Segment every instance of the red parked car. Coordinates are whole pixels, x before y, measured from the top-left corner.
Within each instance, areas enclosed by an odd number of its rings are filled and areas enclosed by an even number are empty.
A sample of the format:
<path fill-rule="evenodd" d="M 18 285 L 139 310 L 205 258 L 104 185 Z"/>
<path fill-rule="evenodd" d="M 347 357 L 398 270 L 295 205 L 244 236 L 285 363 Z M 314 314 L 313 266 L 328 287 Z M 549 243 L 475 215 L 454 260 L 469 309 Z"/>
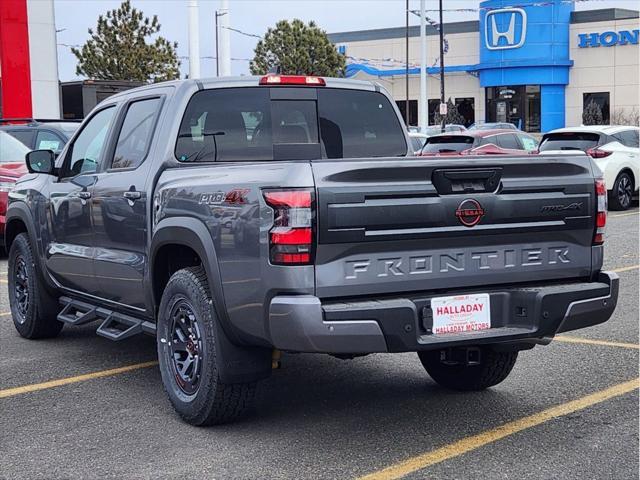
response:
<path fill-rule="evenodd" d="M 492 130 L 470 130 L 463 132 L 450 134 L 450 133 L 441 134 L 429 137 L 420 153 L 421 156 L 447 155 L 470 155 L 493 154 L 527 154 L 531 152 L 535 152 L 538 146 L 538 141 L 532 136 L 520 131 L 505 129 L 496 129 Z"/>
<path fill-rule="evenodd" d="M 8 193 L 13 187 L 17 179 L 28 172 L 25 161 L 25 156 L 30 150 L 21 142 L 3 131 L 0 131 L 0 235 L 1 243 L 4 244 L 5 216 L 7 207 Z"/>

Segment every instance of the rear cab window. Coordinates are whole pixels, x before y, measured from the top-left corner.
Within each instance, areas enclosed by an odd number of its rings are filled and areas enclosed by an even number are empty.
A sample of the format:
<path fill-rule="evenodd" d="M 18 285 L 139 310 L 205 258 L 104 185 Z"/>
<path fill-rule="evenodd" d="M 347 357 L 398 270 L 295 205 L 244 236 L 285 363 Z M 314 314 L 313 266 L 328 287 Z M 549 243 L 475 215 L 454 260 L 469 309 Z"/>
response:
<path fill-rule="evenodd" d="M 473 147 L 475 138 L 471 136 L 461 135 L 439 135 L 437 136 L 429 137 L 425 145 L 422 150 L 422 153 L 459 153 Z"/>
<path fill-rule="evenodd" d="M 407 148 L 404 130 L 391 104 L 383 93 L 344 89 L 318 88 L 316 99 L 272 99 L 270 93 L 270 86 L 203 90 L 194 94 L 187 107 L 181 124 L 175 149 L 176 158 L 183 162 L 239 161 L 276 160 L 295 158 L 295 151 L 303 153 L 300 159 L 362 158 L 386 156 L 406 156 Z"/>
<path fill-rule="evenodd" d="M 559 132 L 545 135 L 542 140 L 539 147 L 539 151 L 560 150 L 576 150 L 585 151 L 597 147 L 600 142 L 600 134 L 589 132 Z"/>

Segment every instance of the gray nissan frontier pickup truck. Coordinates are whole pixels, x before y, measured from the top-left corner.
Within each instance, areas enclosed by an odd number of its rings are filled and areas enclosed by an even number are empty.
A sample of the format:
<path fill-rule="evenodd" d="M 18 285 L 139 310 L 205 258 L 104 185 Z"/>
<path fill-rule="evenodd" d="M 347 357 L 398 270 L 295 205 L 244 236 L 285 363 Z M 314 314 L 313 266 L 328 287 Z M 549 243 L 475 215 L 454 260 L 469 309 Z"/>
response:
<path fill-rule="evenodd" d="M 29 152 L 26 159 L 30 173 L 19 180 L 10 194 L 6 230 L 10 308 L 16 328 L 21 336 L 33 339 L 57 336 L 65 323 L 75 325 L 97 322 L 97 334 L 117 342 L 143 332 L 156 337 L 161 378 L 171 403 L 184 420 L 197 426 L 233 421 L 251 408 L 257 382 L 270 376 L 274 352 L 311 352 L 351 358 L 372 353 L 416 352 L 427 373 L 441 386 L 459 390 L 480 390 L 497 384 L 508 376 L 520 351 L 549 343 L 556 334 L 605 322 L 616 308 L 618 276 L 602 271 L 607 191 L 596 166 L 588 155 L 536 156 L 411 156 L 406 129 L 392 97 L 376 83 L 307 76 L 272 76 L 189 80 L 145 86 L 114 95 L 95 108 L 57 158 L 48 149 Z"/>

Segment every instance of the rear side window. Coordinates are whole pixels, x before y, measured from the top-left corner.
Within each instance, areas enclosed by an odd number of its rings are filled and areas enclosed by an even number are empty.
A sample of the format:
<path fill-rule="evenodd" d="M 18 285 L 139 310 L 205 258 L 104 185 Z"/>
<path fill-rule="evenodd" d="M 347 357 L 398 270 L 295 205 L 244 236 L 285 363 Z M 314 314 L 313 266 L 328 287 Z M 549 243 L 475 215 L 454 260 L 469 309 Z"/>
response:
<path fill-rule="evenodd" d="M 11 129 L 6 131 L 26 146 L 30 148 L 32 147 L 33 138 L 35 133 L 35 130 L 15 130 Z"/>
<path fill-rule="evenodd" d="M 150 144 L 156 118 L 161 102 L 161 98 L 154 98 L 134 102 L 129 105 L 118 138 L 111 168 L 113 169 L 136 168 L 144 161 Z"/>
<path fill-rule="evenodd" d="M 318 89 L 318 110 L 323 153 L 326 158 L 359 158 L 389 156 L 404 156 L 408 153 L 404 130 L 390 102 L 383 94 L 376 92 L 341 89 Z"/>
<path fill-rule="evenodd" d="M 625 146 L 632 148 L 639 148 L 639 137 L 638 130 L 627 130 L 616 134 L 612 136 Z"/>
<path fill-rule="evenodd" d="M 530 136 L 526 135 L 520 135 L 522 134 L 518 135 L 518 136 L 523 146 L 524 150 L 529 151 L 533 151 L 537 149 L 538 145 L 538 143 L 536 139 Z"/>
<path fill-rule="evenodd" d="M 599 144 L 600 139 L 600 135 L 596 133 L 586 132 L 560 132 L 549 134 L 544 136 L 539 148 L 539 151 L 557 150 L 578 150 L 585 151 L 595 147 Z"/>
<path fill-rule="evenodd" d="M 505 149 L 521 150 L 522 148 L 519 143 L 515 135 L 516 134 L 502 134 L 496 136 L 499 146 Z"/>
<path fill-rule="evenodd" d="M 458 153 L 464 150 L 472 148 L 474 141 L 474 137 L 459 135 L 438 135 L 440 136 L 429 137 L 422 151 L 424 153 Z"/>

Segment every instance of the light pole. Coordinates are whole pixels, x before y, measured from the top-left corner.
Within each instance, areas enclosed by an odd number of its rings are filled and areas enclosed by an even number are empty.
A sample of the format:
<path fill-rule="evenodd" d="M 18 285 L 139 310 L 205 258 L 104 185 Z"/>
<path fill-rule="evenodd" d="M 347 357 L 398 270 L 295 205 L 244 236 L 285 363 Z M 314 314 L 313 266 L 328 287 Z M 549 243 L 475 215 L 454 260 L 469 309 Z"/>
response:
<path fill-rule="evenodd" d="M 427 38 L 426 25 L 427 19 L 425 6 L 426 0 L 420 0 L 420 11 L 410 11 L 414 14 L 420 16 L 420 42 L 421 46 L 420 67 L 420 85 L 419 126 L 421 132 L 426 133 L 426 129 L 428 125 L 428 108 L 427 91 L 428 87 L 427 82 Z"/>
<path fill-rule="evenodd" d="M 219 37 L 218 32 L 219 28 L 218 23 L 218 18 L 228 14 L 228 11 L 224 11 L 220 13 L 218 12 L 220 11 L 215 11 L 215 26 L 216 60 L 216 76 L 219 76 Z"/>
<path fill-rule="evenodd" d="M 444 60 L 444 35 L 443 12 L 443 0 L 439 0 L 439 28 L 440 50 L 440 76 L 441 104 L 445 104 L 445 83 Z M 446 118 L 445 120 L 446 113 L 443 115 L 441 111 L 441 132 L 444 133 L 445 132 Z M 441 109 L 444 107 L 440 107 Z"/>
<path fill-rule="evenodd" d="M 422 133 L 426 133 L 426 129 L 428 124 L 427 79 L 426 71 L 427 53 L 426 28 L 425 5 L 425 0 L 421 0 L 420 5 L 420 28 L 421 50 L 420 81 L 420 118 L 419 125 Z"/>
<path fill-rule="evenodd" d="M 189 10 L 189 78 L 200 78 L 200 62 L 199 45 L 198 0 L 189 0 L 188 8 Z"/>
<path fill-rule="evenodd" d="M 405 87 L 406 92 L 405 113 L 405 122 L 408 127 L 410 122 L 409 109 L 409 47 L 409 0 L 406 0 L 405 21 L 406 19 L 405 42 Z"/>
<path fill-rule="evenodd" d="M 220 76 L 219 75 L 219 41 L 218 28 L 219 30 L 218 23 L 218 17 L 225 15 L 228 12 L 225 12 L 219 13 L 216 9 L 215 14 L 215 41 L 216 47 L 215 45 L 216 59 L 216 77 Z"/>

